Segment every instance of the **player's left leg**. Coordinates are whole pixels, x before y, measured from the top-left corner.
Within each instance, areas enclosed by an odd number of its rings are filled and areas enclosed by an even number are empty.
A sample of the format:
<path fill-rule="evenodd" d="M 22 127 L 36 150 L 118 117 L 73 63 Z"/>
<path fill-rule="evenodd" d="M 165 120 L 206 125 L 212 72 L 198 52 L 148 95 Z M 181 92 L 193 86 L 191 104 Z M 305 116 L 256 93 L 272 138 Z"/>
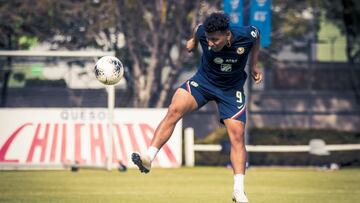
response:
<path fill-rule="evenodd" d="M 225 125 L 229 136 L 231 147 L 230 157 L 233 167 L 234 174 L 245 174 L 246 155 L 246 151 L 244 138 L 244 134 L 245 124 L 241 121 L 236 120 L 232 119 L 225 119 L 224 122 Z"/>
<path fill-rule="evenodd" d="M 244 192 L 244 178 L 245 174 L 246 156 L 246 151 L 244 138 L 244 134 L 245 124 L 241 121 L 229 118 L 231 119 L 225 119 L 224 122 L 225 126 L 226 126 L 230 141 L 231 147 L 230 155 L 230 159 L 232 164 L 234 175 L 234 184 L 233 199 L 235 203 L 244 202 L 249 202 Z"/>

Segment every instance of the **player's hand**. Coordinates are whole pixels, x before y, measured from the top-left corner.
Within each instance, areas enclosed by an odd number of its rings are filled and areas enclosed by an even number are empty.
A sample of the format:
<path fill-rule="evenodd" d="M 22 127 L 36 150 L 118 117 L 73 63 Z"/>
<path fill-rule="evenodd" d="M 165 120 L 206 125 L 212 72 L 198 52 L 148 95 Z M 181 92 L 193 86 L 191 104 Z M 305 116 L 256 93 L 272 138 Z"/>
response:
<path fill-rule="evenodd" d="M 186 46 L 186 50 L 187 48 L 188 52 L 192 52 L 195 48 L 196 46 L 196 42 L 194 38 L 191 38 L 191 39 L 187 41 Z"/>
<path fill-rule="evenodd" d="M 256 64 L 255 66 L 253 66 L 251 71 L 251 75 L 254 80 L 256 84 L 258 84 L 262 81 L 263 77 L 263 75 L 260 69 Z"/>

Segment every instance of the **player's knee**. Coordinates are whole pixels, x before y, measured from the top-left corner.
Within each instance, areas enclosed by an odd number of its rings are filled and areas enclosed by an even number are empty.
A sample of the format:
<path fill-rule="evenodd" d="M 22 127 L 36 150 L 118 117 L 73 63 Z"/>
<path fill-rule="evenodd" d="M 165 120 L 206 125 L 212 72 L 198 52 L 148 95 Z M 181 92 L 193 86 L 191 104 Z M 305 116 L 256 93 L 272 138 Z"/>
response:
<path fill-rule="evenodd" d="M 243 129 L 239 129 L 241 128 L 237 129 L 232 129 L 228 131 L 230 138 L 231 144 L 237 146 L 244 146 L 244 133 Z"/>
<path fill-rule="evenodd" d="M 167 114 L 168 119 L 175 120 L 179 120 L 183 115 L 183 113 L 181 109 L 177 106 L 172 104 L 172 105 L 169 106 Z"/>
<path fill-rule="evenodd" d="M 232 139 L 231 142 L 232 146 L 238 147 L 242 147 L 245 146 L 244 140 L 243 137 L 236 137 Z"/>

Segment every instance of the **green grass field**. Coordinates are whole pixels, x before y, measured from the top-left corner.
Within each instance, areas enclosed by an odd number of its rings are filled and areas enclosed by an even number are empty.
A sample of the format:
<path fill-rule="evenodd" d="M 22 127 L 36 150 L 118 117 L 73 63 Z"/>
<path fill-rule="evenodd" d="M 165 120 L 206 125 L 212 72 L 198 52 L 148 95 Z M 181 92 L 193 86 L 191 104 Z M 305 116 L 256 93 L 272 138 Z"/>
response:
<path fill-rule="evenodd" d="M 77 173 L 66 171 L 0 171 L 0 202 L 65 202 L 88 203 L 96 202 L 119 203 L 230 203 L 232 188 L 232 172 L 225 168 L 197 167 L 195 168 L 165 169 L 154 169 L 150 174 L 144 175 L 133 169 L 125 173 L 114 171 L 110 172 L 98 170 L 81 170 Z M 246 184 L 246 190 L 248 197 L 252 203 L 306 203 L 314 203 L 347 202 L 352 203 L 359 202 L 360 196 L 360 169 L 345 169 L 337 171 L 319 171 L 312 168 L 252 168 L 247 171 Z"/>

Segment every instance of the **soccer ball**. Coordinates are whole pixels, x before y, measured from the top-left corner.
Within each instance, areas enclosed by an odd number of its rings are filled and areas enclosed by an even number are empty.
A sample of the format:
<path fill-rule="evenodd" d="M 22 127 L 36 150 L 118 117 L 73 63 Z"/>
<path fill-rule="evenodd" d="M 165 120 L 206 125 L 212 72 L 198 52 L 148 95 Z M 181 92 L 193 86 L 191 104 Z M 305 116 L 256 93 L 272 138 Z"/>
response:
<path fill-rule="evenodd" d="M 123 65 L 119 59 L 113 56 L 102 56 L 97 62 L 94 69 L 95 75 L 97 79 L 97 80 L 106 85 L 113 85 L 119 82 L 122 78 L 124 74 L 124 69 Z"/>

